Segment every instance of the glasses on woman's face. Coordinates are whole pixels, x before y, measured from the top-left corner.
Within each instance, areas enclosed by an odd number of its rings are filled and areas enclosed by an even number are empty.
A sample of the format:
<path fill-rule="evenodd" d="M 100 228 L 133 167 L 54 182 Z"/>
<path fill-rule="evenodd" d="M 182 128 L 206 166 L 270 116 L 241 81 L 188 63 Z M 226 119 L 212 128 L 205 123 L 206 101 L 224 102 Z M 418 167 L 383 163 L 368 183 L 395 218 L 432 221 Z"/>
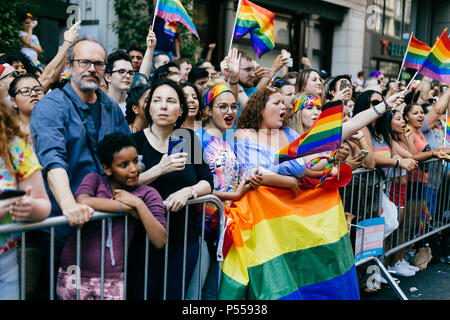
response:
<path fill-rule="evenodd" d="M 374 106 L 379 104 L 383 101 L 377 100 L 371 100 L 370 103 L 373 107 Z"/>
<path fill-rule="evenodd" d="M 19 93 L 24 96 L 30 96 L 32 92 L 36 92 L 34 93 L 38 95 L 44 94 L 44 90 L 42 86 L 36 86 L 32 88 L 24 87 L 16 91 L 16 95 Z"/>
<path fill-rule="evenodd" d="M 221 113 L 226 114 L 230 108 L 231 112 L 236 113 L 238 110 L 238 105 L 236 104 L 229 105 L 225 104 L 221 104 L 213 107 L 217 107 L 220 111 Z"/>

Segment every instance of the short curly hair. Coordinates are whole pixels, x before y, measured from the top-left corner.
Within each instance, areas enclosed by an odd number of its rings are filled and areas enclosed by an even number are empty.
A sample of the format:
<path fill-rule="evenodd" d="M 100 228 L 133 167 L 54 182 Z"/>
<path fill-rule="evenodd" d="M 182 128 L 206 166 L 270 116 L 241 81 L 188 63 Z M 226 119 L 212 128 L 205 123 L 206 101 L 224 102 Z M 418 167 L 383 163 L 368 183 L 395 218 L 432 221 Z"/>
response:
<path fill-rule="evenodd" d="M 263 119 L 263 112 L 269 99 L 271 95 L 277 93 L 281 93 L 280 89 L 272 87 L 266 87 L 260 89 L 253 94 L 248 101 L 246 105 L 238 119 L 237 129 L 253 129 L 257 131 L 260 129 Z M 287 126 L 289 121 L 285 118 L 283 121 L 283 126 Z"/>

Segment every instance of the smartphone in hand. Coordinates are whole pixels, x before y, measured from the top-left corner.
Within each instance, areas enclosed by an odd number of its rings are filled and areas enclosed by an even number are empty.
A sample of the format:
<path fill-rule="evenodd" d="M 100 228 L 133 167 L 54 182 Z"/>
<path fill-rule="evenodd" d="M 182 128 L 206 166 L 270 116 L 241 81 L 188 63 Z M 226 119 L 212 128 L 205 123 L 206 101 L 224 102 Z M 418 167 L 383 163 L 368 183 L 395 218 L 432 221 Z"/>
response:
<path fill-rule="evenodd" d="M 4 200 L 8 199 L 25 195 L 25 191 L 21 190 L 11 189 L 5 189 L 7 190 L 3 190 L 0 194 L 0 200 Z"/>
<path fill-rule="evenodd" d="M 171 136 L 169 139 L 168 154 L 169 155 L 175 154 L 176 153 L 180 153 L 184 151 L 185 144 L 185 140 L 181 138 Z"/>

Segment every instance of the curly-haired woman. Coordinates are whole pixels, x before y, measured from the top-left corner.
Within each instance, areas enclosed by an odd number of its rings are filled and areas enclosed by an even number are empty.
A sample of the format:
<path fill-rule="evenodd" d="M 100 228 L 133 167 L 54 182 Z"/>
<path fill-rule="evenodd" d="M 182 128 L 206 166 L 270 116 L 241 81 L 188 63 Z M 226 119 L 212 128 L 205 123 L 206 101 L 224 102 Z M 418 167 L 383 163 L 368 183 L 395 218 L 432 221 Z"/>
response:
<path fill-rule="evenodd" d="M 4 102 L 0 100 L 0 187 L 1 193 L 6 195 L 5 191 L 17 189 L 25 191 L 25 195 L 8 198 L 0 199 L 0 224 L 5 224 L 22 221 L 37 221 L 45 219 L 49 215 L 51 207 L 45 188 L 41 172 L 41 167 L 36 156 L 29 145 L 27 135 L 22 132 L 16 118 L 11 115 L 11 110 Z M 19 298 L 19 284 L 16 246 L 19 240 L 16 234 L 0 234 L 0 300 L 11 300 Z"/>

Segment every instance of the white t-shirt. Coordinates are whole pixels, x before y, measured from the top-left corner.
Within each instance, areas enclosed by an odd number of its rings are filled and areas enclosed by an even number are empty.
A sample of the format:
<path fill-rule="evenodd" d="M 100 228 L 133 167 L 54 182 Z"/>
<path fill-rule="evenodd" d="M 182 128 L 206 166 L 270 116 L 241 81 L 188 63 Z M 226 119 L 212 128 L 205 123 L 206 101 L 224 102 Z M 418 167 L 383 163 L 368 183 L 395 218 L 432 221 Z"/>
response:
<path fill-rule="evenodd" d="M 23 47 L 22 45 L 21 52 L 24 54 L 30 59 L 34 66 L 37 66 L 38 54 L 35 50 L 29 47 Z M 37 36 L 36 35 L 32 35 L 31 38 L 31 44 L 35 46 L 39 45 L 39 41 Z M 23 31 L 19 31 L 19 37 L 23 36 L 24 37 L 26 38 L 27 37 L 27 33 Z"/>
<path fill-rule="evenodd" d="M 124 116 L 126 115 L 126 102 L 118 104 L 120 108 L 121 109 Z"/>

